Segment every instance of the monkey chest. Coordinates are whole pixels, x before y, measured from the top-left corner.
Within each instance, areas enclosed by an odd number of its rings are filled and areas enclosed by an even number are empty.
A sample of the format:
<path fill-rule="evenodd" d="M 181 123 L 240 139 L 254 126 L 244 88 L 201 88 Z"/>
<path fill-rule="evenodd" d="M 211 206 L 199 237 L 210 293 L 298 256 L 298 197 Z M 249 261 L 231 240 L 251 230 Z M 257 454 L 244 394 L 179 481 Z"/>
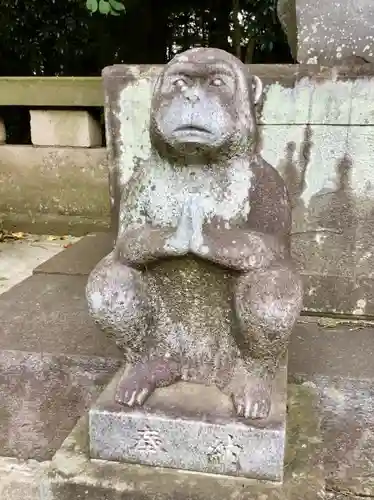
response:
<path fill-rule="evenodd" d="M 182 187 L 173 191 L 169 189 L 163 190 L 156 190 L 148 196 L 144 203 L 144 210 L 149 223 L 158 226 L 167 226 L 178 227 L 183 214 L 187 211 L 192 219 L 209 220 L 216 217 L 224 221 L 245 221 L 250 210 L 250 200 L 248 189 L 244 189 L 234 192 L 220 188 L 211 189 L 208 185 L 205 189 L 197 190 L 187 189 Z"/>

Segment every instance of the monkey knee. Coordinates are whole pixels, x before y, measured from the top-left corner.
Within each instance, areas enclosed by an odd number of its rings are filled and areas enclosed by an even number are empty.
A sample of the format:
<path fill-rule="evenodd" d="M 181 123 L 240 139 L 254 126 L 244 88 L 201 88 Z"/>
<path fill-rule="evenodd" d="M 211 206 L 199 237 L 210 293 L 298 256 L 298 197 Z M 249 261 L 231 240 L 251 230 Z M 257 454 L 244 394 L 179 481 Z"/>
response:
<path fill-rule="evenodd" d="M 99 263 L 89 276 L 86 288 L 86 295 L 90 312 L 94 320 L 102 326 L 123 329 L 128 323 L 145 320 L 149 312 L 149 307 L 146 287 L 141 272 L 123 265 L 115 260 L 112 253 L 103 259 Z"/>
<path fill-rule="evenodd" d="M 259 339 L 263 338 L 272 341 L 289 335 L 301 311 L 303 293 L 301 279 L 297 273 L 290 267 L 275 267 L 270 269 L 257 271 L 239 277 L 236 284 L 235 303 L 237 313 L 242 326 Z"/>

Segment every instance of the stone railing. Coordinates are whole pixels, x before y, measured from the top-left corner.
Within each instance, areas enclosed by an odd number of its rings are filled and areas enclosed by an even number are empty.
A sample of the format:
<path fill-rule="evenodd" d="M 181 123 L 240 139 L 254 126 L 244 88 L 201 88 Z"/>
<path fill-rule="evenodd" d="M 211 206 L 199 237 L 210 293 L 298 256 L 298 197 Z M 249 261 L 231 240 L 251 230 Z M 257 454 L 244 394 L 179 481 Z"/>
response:
<path fill-rule="evenodd" d="M 103 107 L 103 92 L 100 78 L 20 78 L 0 78 L 0 106 L 23 106 L 30 110 L 30 127 L 31 145 L 6 144 L 6 128 L 2 119 L 0 123 L 0 222 L 6 227 L 15 227 L 26 230 L 82 233 L 93 229 L 109 227 L 109 216 L 107 158 L 101 124 L 91 116 L 90 108 Z"/>

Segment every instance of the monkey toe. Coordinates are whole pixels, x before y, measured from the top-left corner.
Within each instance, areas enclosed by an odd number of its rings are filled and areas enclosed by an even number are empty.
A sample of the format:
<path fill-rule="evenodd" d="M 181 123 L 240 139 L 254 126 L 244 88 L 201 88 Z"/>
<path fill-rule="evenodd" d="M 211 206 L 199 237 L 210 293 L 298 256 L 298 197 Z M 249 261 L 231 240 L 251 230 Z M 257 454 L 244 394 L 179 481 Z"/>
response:
<path fill-rule="evenodd" d="M 115 396 L 115 401 L 120 404 L 126 406 L 131 407 L 138 406 L 142 406 L 154 390 L 155 388 L 147 381 L 139 381 L 132 377 L 121 380 L 118 385 Z"/>
<path fill-rule="evenodd" d="M 238 416 L 251 420 L 259 420 L 268 418 L 271 408 L 271 394 L 269 388 L 265 382 L 257 380 L 247 380 L 241 382 L 237 387 L 233 387 L 231 394 L 236 412 Z"/>

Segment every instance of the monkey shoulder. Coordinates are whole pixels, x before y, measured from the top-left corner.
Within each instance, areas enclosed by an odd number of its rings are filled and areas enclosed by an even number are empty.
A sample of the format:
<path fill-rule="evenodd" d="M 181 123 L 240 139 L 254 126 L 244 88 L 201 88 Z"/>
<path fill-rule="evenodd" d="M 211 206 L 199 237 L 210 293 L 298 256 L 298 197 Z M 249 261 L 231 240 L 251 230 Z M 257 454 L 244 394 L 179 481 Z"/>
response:
<path fill-rule="evenodd" d="M 255 179 L 250 189 L 251 209 L 248 219 L 248 223 L 255 229 L 274 234 L 288 235 L 291 229 L 291 206 L 288 191 L 282 177 L 276 169 L 264 159 L 260 155 L 251 162 L 250 167 L 254 175 Z"/>

